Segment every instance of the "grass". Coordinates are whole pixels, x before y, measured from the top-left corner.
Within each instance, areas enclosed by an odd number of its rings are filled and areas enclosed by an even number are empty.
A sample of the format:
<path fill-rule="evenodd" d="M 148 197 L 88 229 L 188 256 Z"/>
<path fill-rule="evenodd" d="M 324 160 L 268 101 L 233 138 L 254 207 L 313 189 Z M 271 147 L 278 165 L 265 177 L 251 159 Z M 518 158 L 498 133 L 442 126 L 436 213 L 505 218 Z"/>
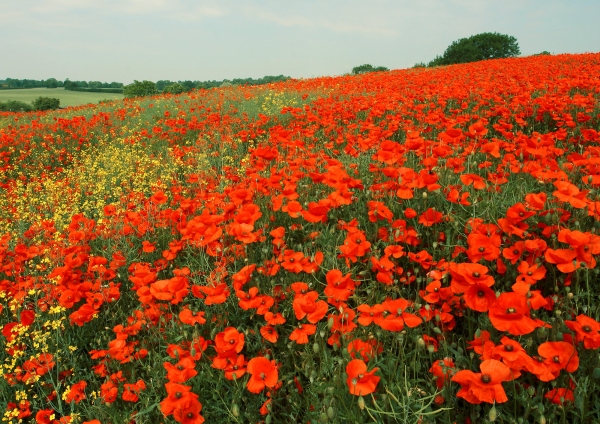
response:
<path fill-rule="evenodd" d="M 61 107 L 78 106 L 93 103 L 98 103 L 98 101 L 107 99 L 115 100 L 124 98 L 123 94 L 113 93 L 80 92 L 74 91 L 68 91 L 61 88 L 49 89 L 51 88 L 35 88 L 31 89 L 0 90 L 0 101 L 17 100 L 15 101 L 31 102 L 40 96 L 47 97 L 59 98 Z"/>

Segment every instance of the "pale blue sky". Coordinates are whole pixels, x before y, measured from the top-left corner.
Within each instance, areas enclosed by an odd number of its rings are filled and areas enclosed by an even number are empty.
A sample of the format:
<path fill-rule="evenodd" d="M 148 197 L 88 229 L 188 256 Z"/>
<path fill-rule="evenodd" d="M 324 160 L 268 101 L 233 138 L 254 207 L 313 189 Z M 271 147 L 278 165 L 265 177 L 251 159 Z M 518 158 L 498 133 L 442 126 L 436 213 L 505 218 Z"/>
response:
<path fill-rule="evenodd" d="M 452 41 L 482 32 L 497 32 L 516 36 L 523 56 L 546 50 L 555 53 L 600 52 L 600 0 L 422 0 L 418 1 L 390 0 L 308 0 L 304 1 L 246 0 L 197 1 L 185 0 L 0 0 L 0 78 L 56 79 L 115 81 L 129 83 L 135 80 L 216 80 L 285 74 L 296 78 L 346 74 L 355 66 L 366 63 L 395 69 L 411 67 L 415 62 L 428 61 L 442 53 Z"/>

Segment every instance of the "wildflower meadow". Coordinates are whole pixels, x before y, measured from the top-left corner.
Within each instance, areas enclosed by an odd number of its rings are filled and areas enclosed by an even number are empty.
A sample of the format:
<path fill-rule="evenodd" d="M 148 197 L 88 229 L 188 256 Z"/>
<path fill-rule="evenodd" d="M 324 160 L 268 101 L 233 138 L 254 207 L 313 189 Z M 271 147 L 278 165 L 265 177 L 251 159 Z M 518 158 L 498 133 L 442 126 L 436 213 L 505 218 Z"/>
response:
<path fill-rule="evenodd" d="M 235 86 L 109 102 L 54 111 L 0 114 L 0 411 L 3 423 L 370 423 L 587 423 L 600 422 L 600 280 L 596 257 L 600 254 L 600 53 L 503 59 L 448 66 L 288 81 L 258 86 Z"/>

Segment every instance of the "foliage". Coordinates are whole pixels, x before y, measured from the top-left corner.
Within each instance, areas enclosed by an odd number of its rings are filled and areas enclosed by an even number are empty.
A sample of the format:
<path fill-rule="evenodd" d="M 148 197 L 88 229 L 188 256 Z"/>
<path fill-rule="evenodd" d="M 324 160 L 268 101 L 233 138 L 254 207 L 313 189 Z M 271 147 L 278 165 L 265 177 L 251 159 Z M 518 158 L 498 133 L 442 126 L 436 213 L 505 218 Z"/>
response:
<path fill-rule="evenodd" d="M 5 102 L 0 101 L 0 111 L 15 112 L 27 112 L 32 110 L 32 105 L 21 101 L 9 100 Z"/>
<path fill-rule="evenodd" d="M 369 64 L 365 64 L 363 65 L 357 66 L 352 69 L 352 75 L 356 75 L 373 72 L 378 72 L 389 71 L 389 69 L 385 67 L 381 66 L 375 67 Z"/>
<path fill-rule="evenodd" d="M 5 422 L 85 423 L 356 422 L 443 423 L 524 422 L 588 423 L 600 421 L 600 300 L 597 289 L 600 248 L 600 133 L 600 54 L 521 58 L 430 69 L 288 81 L 267 86 L 235 86 L 40 113 L 0 113 L 0 408 Z"/>
<path fill-rule="evenodd" d="M 503 34 L 495 33 L 481 33 L 467 38 L 463 38 L 453 42 L 446 50 L 442 56 L 438 56 L 427 65 L 431 67 L 434 66 L 467 63 L 484 60 L 493 59 L 515 57 L 520 54 L 518 43 L 515 37 Z"/>
<path fill-rule="evenodd" d="M 45 97 L 40 96 L 32 102 L 33 109 L 35 110 L 42 111 L 60 109 L 60 99 L 57 98 Z"/>
<path fill-rule="evenodd" d="M 124 90 L 123 88 L 93 88 L 75 87 L 71 87 L 69 88 L 65 88 L 65 90 L 73 91 L 86 92 L 107 93 L 116 93 L 121 94 L 125 91 Z"/>
<path fill-rule="evenodd" d="M 54 78 L 50 78 L 46 80 L 17 79 L 9 78 L 3 79 L 5 80 L 0 80 L 0 89 L 19 89 L 39 88 L 43 87 L 50 88 L 57 88 L 63 86 L 63 82 L 58 80 Z"/>
<path fill-rule="evenodd" d="M 67 78 L 64 83 L 65 90 L 78 91 L 103 92 L 121 93 L 124 85 L 118 82 L 111 82 L 111 83 L 96 81 L 71 81 Z M 120 90 L 121 91 L 111 91 L 114 90 Z"/>
<path fill-rule="evenodd" d="M 176 94 L 180 94 L 185 92 L 188 91 L 183 85 L 178 83 L 174 83 L 165 87 L 163 91 L 165 93 Z"/>
<path fill-rule="evenodd" d="M 145 80 L 141 82 L 136 80 L 132 84 L 125 86 L 123 93 L 126 98 L 150 96 L 158 94 L 158 91 L 155 83 Z"/>

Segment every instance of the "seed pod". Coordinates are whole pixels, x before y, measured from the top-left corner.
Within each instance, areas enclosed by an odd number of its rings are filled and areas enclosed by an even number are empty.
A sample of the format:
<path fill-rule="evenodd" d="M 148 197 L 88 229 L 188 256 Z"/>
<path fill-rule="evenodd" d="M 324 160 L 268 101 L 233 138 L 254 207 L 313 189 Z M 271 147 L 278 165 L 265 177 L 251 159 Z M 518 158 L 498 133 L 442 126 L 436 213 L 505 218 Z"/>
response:
<path fill-rule="evenodd" d="M 359 408 L 362 410 L 364 410 L 365 406 L 365 402 L 363 397 L 361 396 L 359 396 L 358 403 Z"/>

